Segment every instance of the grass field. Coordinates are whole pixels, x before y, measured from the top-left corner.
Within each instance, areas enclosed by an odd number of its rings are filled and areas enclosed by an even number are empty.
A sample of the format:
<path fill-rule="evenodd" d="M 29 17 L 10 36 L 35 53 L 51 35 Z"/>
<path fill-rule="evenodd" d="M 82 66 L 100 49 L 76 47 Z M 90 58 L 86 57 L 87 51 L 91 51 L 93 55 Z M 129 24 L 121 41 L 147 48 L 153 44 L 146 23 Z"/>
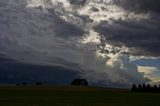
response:
<path fill-rule="evenodd" d="M 35 87 L 0 87 L 0 106 L 160 106 L 160 94 L 142 93 L 132 93 L 128 91 L 130 90 L 116 89 L 96 88 L 86 87 L 73 87 L 75 86 L 67 87 L 48 87 L 39 86 Z"/>

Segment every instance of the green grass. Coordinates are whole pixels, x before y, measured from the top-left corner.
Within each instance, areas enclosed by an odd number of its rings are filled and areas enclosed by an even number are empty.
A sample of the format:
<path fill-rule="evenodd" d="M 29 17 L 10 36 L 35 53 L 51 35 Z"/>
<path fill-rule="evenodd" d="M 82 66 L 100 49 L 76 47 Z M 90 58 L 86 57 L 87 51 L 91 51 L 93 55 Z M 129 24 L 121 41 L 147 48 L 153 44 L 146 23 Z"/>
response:
<path fill-rule="evenodd" d="M 44 87 L 40 86 L 42 87 L 0 87 L 0 106 L 160 106 L 160 94 L 142 93 L 132 93 L 127 90 L 119 89 L 110 89 L 100 88 L 80 87 Z"/>

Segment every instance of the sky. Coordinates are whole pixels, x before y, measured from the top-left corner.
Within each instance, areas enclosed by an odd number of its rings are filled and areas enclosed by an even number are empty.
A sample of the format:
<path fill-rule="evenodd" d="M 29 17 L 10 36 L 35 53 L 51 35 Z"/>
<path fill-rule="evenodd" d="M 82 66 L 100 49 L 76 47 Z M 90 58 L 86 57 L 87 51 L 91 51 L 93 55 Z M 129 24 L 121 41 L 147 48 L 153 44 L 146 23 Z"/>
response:
<path fill-rule="evenodd" d="M 159 84 L 160 80 L 160 21 L 160 0 L 1 0 L 0 3 L 0 84 L 9 83 L 19 83 L 25 81 L 29 83 L 33 83 L 37 81 L 41 81 L 47 84 L 63 85 L 68 84 L 75 78 L 83 78 L 87 79 L 90 85 L 95 86 L 120 87 L 128 87 L 135 83 L 144 83 Z"/>

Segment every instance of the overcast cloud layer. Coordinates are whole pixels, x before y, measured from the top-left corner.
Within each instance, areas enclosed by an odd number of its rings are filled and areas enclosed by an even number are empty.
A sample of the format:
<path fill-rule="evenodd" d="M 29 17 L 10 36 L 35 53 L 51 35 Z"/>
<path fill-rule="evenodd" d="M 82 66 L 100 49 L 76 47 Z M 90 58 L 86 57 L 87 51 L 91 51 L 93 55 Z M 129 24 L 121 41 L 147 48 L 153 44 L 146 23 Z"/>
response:
<path fill-rule="evenodd" d="M 1 57 L 7 57 L 16 60 L 21 63 L 27 63 L 41 65 L 58 66 L 73 69 L 71 70 L 76 70 L 80 77 L 86 78 L 92 83 L 98 83 L 100 82 L 104 85 L 120 85 L 127 86 L 133 83 L 147 82 L 148 81 L 143 74 L 138 72 L 136 65 L 130 63 L 130 56 L 133 56 L 158 57 L 160 53 L 160 29 L 159 31 L 160 24 L 159 20 L 160 16 L 159 12 L 160 2 L 157 0 L 154 1 L 148 0 L 79 0 L 6 0 L 0 0 L 0 51 Z"/>

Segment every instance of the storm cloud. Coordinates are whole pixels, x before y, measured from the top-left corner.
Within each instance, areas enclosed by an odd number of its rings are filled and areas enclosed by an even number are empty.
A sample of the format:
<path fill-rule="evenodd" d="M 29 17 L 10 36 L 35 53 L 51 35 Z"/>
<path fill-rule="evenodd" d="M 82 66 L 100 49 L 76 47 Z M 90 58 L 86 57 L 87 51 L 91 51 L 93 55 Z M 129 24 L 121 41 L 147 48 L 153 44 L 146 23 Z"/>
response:
<path fill-rule="evenodd" d="M 160 21 L 159 23 L 160 17 L 160 13 L 159 15 L 160 9 L 160 2 L 157 0 L 154 1 L 150 0 L 113 0 L 114 5 L 115 4 L 123 10 L 126 14 L 123 14 L 121 18 L 114 20 L 116 19 L 112 18 L 112 22 L 111 24 L 106 21 L 102 21 L 99 25 L 94 28 L 96 31 L 104 35 L 109 43 L 116 46 L 121 46 L 119 47 L 125 46 L 129 48 L 130 49 L 130 53 L 134 55 L 147 56 L 159 56 L 160 52 L 160 46 L 159 48 L 160 42 Z M 140 15 L 143 17 L 139 18 L 135 18 L 134 16 L 136 15 Z M 142 18 L 146 16 L 148 18 Z M 122 17 L 125 16 L 125 18 Z"/>
<path fill-rule="evenodd" d="M 134 64 L 130 63 L 130 56 L 159 56 L 160 50 L 159 43 L 160 45 L 159 18 L 159 14 L 158 9 L 152 8 L 152 6 L 145 7 L 141 2 L 136 1 L 132 3 L 138 4 L 138 7 L 135 6 L 133 10 L 127 5 L 128 1 L 124 0 L 124 2 L 113 0 L 80 0 L 76 1 L 70 0 L 64 0 L 60 1 L 56 0 L 1 0 L 0 3 L 0 51 L 1 57 L 6 57 L 14 60 L 19 63 L 45 66 L 56 66 L 65 68 L 72 70 L 79 75 L 79 77 L 88 79 L 90 83 L 112 86 L 129 86 L 133 83 L 144 83 L 150 80 L 146 79 L 143 73 L 138 72 L 138 67 Z"/>
<path fill-rule="evenodd" d="M 105 36 L 108 42 L 109 43 L 116 46 L 125 46 L 129 48 L 130 48 L 130 53 L 134 55 L 149 56 L 159 56 L 160 52 L 160 46 L 159 48 L 160 42 L 160 33 L 159 28 L 160 26 L 158 21 L 157 19 L 157 24 L 152 23 L 147 20 L 127 20 L 123 21 L 121 20 L 117 20 L 119 21 L 115 21 L 111 24 L 110 24 L 103 22 L 98 26 L 95 27 L 95 31 L 96 29 L 97 31 Z"/>

